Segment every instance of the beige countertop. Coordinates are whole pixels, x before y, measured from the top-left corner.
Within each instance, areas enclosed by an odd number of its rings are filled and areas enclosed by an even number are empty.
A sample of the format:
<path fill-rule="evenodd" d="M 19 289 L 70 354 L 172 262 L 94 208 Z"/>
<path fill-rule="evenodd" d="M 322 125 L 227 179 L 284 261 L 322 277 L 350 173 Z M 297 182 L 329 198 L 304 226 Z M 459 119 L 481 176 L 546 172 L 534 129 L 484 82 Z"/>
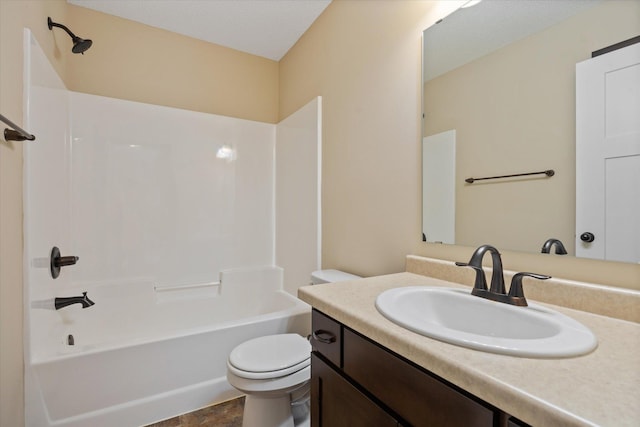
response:
<path fill-rule="evenodd" d="M 460 284 L 408 272 L 337 283 L 301 287 L 298 296 L 317 309 L 393 351 L 506 412 L 534 426 L 640 426 L 640 324 L 629 321 L 531 300 L 568 315 L 591 329 L 598 339 L 598 347 L 591 353 L 580 357 L 561 359 L 542 359 L 522 358 L 482 352 L 438 341 L 407 330 L 386 319 L 375 308 L 375 299 L 381 292 L 392 288 L 418 285 L 452 287 L 466 287 Z"/>

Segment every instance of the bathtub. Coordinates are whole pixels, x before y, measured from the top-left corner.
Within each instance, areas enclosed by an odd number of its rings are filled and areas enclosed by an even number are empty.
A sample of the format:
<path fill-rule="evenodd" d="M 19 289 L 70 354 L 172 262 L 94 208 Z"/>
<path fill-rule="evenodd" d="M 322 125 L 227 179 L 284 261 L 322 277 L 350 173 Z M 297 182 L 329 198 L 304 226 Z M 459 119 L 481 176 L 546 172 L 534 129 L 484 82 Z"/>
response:
<path fill-rule="evenodd" d="M 235 346 L 248 339 L 264 335 L 291 332 L 307 335 L 310 329 L 310 306 L 282 290 L 282 270 L 275 267 L 222 271 L 219 283 L 192 286 L 158 287 L 151 282 L 143 282 L 88 286 L 76 289 L 87 293 L 96 304 L 86 310 L 77 305 L 56 311 L 46 308 L 46 303 L 31 304 L 31 363 L 27 370 L 27 385 L 36 388 L 27 401 L 27 426 L 100 427 L 141 426 L 220 402 L 241 395 L 226 382 L 226 358 Z"/>

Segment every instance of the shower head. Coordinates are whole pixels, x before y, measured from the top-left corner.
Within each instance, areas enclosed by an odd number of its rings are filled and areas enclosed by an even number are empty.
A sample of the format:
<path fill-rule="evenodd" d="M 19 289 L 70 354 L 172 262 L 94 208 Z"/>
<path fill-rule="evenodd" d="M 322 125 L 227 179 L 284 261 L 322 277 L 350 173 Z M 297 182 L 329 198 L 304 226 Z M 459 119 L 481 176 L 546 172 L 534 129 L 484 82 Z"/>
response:
<path fill-rule="evenodd" d="M 84 39 L 77 37 L 73 39 L 73 41 L 74 46 L 72 48 L 72 52 L 75 53 L 80 53 L 82 54 L 91 47 L 92 44 L 92 40 L 88 39 Z"/>
<path fill-rule="evenodd" d="M 53 22 L 49 16 L 47 22 L 48 27 L 51 31 L 54 27 L 58 27 L 64 29 L 72 39 L 73 43 L 72 52 L 75 53 L 80 53 L 82 54 L 92 46 L 92 40 L 88 39 L 83 39 L 78 37 L 74 34 L 64 25 Z"/>

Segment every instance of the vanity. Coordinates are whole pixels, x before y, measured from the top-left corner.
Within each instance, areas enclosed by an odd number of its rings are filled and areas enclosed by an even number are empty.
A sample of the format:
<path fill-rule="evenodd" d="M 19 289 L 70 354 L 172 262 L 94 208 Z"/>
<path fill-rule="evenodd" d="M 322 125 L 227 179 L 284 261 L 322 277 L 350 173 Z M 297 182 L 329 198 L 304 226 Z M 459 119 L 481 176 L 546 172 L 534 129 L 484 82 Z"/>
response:
<path fill-rule="evenodd" d="M 524 284 L 529 299 L 571 317 L 589 328 L 597 338 L 599 347 L 585 355 L 568 358 L 528 358 L 485 352 L 450 344 L 418 334 L 395 324 L 379 313 L 375 306 L 376 297 L 385 291 L 399 287 L 422 286 L 469 289 L 474 276 L 450 262 L 410 256 L 407 260 L 407 272 L 352 281 L 300 288 L 299 297 L 313 306 L 312 401 L 312 426 L 527 426 L 639 425 L 640 403 L 637 392 L 640 381 L 640 327 L 639 321 L 640 292 L 553 279 L 545 283 L 547 299 L 554 299 L 555 306 L 544 300 L 544 290 L 528 280 Z M 595 291 L 603 312 L 596 314 L 598 305 L 585 303 L 577 310 L 578 301 L 593 300 Z M 573 309 L 564 306 L 569 298 L 573 303 Z"/>
<path fill-rule="evenodd" d="M 314 426 L 401 426 L 405 425 L 422 426 L 434 426 L 469 427 L 518 426 L 525 425 L 510 417 L 505 413 L 426 370 L 318 311 L 314 310 L 312 314 L 313 331 L 312 378 L 312 417 Z"/>

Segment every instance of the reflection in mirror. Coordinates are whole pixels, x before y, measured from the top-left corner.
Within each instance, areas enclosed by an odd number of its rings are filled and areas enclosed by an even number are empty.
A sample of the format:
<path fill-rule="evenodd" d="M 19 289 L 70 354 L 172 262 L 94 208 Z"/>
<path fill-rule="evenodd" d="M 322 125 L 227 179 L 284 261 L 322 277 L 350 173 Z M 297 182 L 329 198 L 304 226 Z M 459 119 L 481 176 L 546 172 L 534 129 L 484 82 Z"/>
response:
<path fill-rule="evenodd" d="M 485 0 L 475 6 L 458 10 L 424 31 L 423 87 L 423 240 L 472 246 L 488 243 L 505 250 L 540 253 L 548 239 L 560 240 L 569 255 L 576 255 L 576 247 L 584 244 L 576 233 L 576 64 L 590 59 L 593 51 L 640 35 L 640 2 L 620 0 L 497 1 Z M 545 174 L 496 179 L 466 183 L 465 179 L 517 174 L 553 170 L 553 177 Z"/>

